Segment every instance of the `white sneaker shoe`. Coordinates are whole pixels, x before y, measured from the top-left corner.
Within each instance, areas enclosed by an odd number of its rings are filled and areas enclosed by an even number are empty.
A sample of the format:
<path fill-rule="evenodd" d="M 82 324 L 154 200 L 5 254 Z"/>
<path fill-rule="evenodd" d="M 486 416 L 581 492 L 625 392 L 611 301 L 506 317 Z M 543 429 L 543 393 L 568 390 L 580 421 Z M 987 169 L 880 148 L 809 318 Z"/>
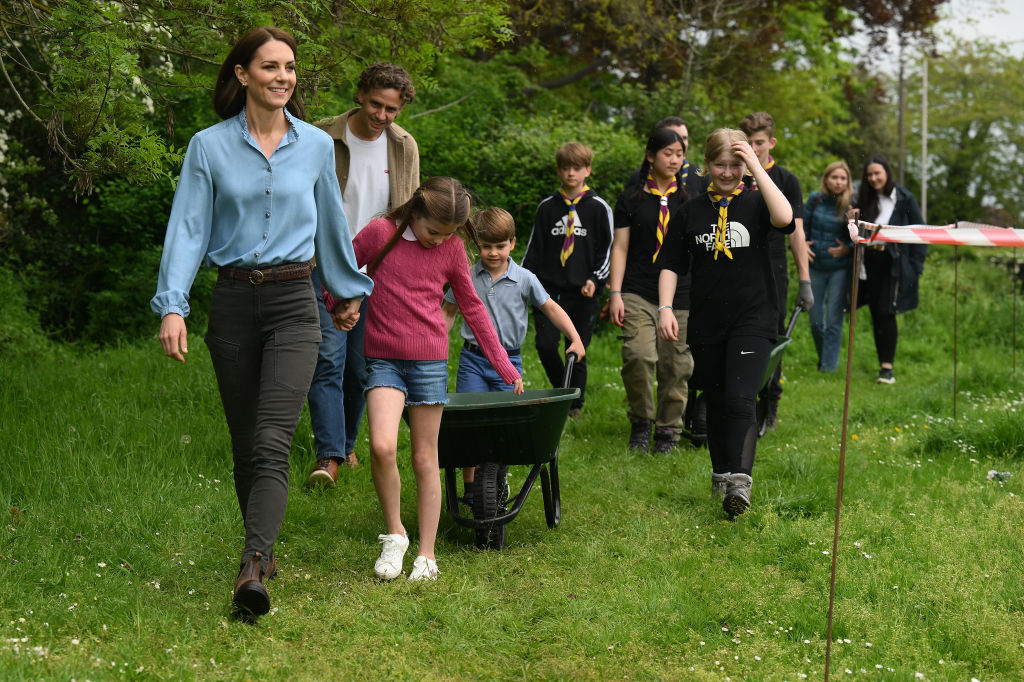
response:
<path fill-rule="evenodd" d="M 408 576 L 408 580 L 413 581 L 435 580 L 440 573 L 437 567 L 436 561 L 420 554 L 415 559 L 412 570 Z"/>
<path fill-rule="evenodd" d="M 407 536 L 398 534 L 382 534 L 377 537 L 383 545 L 380 556 L 375 563 L 374 570 L 379 578 L 390 580 L 400 576 L 403 570 L 403 557 L 409 546 L 409 540 Z"/>

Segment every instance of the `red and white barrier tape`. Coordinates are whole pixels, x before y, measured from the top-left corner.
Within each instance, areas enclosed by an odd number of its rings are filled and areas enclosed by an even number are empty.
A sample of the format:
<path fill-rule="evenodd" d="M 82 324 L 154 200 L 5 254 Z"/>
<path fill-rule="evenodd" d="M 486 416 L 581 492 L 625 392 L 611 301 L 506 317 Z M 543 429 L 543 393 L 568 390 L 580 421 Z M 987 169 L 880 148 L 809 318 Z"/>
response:
<path fill-rule="evenodd" d="M 861 221 L 849 221 L 848 227 L 852 241 L 869 245 L 881 243 L 928 244 L 941 244 L 990 247 L 1009 247 L 1024 246 L 1024 229 L 1004 228 L 964 221 L 942 226 L 919 225 L 899 226 L 880 225 Z M 861 236 L 861 228 L 866 229 L 866 236 Z"/>

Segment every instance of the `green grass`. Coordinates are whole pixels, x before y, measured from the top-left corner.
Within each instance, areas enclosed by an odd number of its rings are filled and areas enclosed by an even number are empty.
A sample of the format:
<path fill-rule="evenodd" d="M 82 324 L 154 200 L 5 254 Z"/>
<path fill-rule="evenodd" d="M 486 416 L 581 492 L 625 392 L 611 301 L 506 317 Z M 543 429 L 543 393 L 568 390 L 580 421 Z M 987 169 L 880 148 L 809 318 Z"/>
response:
<path fill-rule="evenodd" d="M 371 571 L 382 527 L 363 440 L 358 447 L 363 466 L 343 473 L 337 490 L 305 492 L 301 485 L 315 455 L 305 415 L 294 438 L 292 496 L 279 544 L 280 577 L 270 583 L 273 611 L 253 625 L 230 618 L 230 595 L 243 535 L 231 480 L 228 438 L 206 349 L 197 336 L 185 366 L 163 359 L 155 339 L 107 351 L 81 352 L 34 343 L 0 349 L 0 679 L 332 679 L 599 679 L 794 680 L 822 677 L 844 382 L 841 374 L 819 375 L 805 318 L 785 359 L 786 390 L 778 428 L 759 443 L 752 511 L 731 523 L 710 499 L 707 451 L 684 448 L 669 457 L 627 453 L 627 427 L 615 331 L 602 329 L 591 346 L 589 399 L 584 418 L 565 426 L 560 459 L 563 517 L 559 529 L 547 529 L 538 489 L 508 528 L 510 546 L 500 553 L 474 550 L 471 533 L 443 515 L 437 551 L 442 578 L 433 585 L 376 582 Z M 952 250 L 936 249 L 928 261 L 920 310 L 901 317 L 896 386 L 878 386 L 868 314 L 857 316 L 831 668 L 837 679 L 1014 680 L 1024 671 L 1024 572 L 1021 567 L 1024 368 L 1013 373 L 1011 288 L 1003 272 L 970 253 L 961 264 L 957 419 L 952 419 Z M 415 498 L 411 470 L 403 461 L 403 517 L 415 529 Z M 535 388 L 544 385 L 535 354 L 527 343 L 527 379 Z M 1005 483 L 986 479 L 989 469 L 1013 473 Z"/>

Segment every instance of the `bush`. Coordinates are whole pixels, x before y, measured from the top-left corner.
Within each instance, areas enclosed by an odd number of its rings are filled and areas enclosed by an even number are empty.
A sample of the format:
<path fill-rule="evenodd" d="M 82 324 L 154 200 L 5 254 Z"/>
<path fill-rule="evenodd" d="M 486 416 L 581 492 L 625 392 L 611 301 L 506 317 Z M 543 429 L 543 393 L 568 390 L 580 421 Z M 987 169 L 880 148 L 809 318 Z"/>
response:
<path fill-rule="evenodd" d="M 29 310 L 27 297 L 24 288 L 12 271 L 5 267 L 0 267 L 0 357 L 15 357 L 27 354 L 34 354 L 48 348 L 52 344 L 41 331 L 37 317 Z"/>

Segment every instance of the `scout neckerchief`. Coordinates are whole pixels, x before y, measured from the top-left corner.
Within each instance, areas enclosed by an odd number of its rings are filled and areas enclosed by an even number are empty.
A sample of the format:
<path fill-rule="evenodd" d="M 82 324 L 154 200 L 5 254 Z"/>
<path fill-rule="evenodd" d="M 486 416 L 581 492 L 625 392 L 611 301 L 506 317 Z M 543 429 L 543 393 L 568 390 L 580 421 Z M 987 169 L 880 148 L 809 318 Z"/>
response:
<path fill-rule="evenodd" d="M 670 214 L 668 206 L 668 197 L 678 190 L 677 182 L 675 176 L 664 192 L 660 190 L 652 174 L 649 173 L 646 182 L 646 190 L 653 195 L 660 197 L 660 206 L 658 223 L 656 237 L 657 237 L 658 245 L 652 258 L 652 263 L 656 261 L 668 230 Z"/>
<path fill-rule="evenodd" d="M 564 268 L 568 259 L 572 255 L 574 248 L 574 234 L 576 218 L 576 206 L 590 188 L 584 183 L 579 192 L 575 197 L 571 199 L 560 191 L 559 192 L 561 197 L 566 204 L 568 209 L 568 215 L 566 229 L 560 256 L 560 261 Z"/>
<path fill-rule="evenodd" d="M 708 192 L 714 205 L 718 206 L 718 218 L 714 244 L 715 248 L 714 260 L 717 260 L 719 252 L 723 252 L 730 259 L 732 259 L 732 254 L 726 244 L 726 236 L 728 228 L 728 208 L 732 200 L 740 194 L 744 189 L 744 183 L 740 183 L 729 195 L 725 196 L 719 193 L 713 182 L 709 185 Z"/>
<path fill-rule="evenodd" d="M 769 155 L 767 164 L 763 168 L 766 172 L 775 166 L 775 161 L 773 157 Z M 751 189 L 754 191 L 759 191 L 759 187 L 756 179 L 752 176 Z"/>
<path fill-rule="evenodd" d="M 683 165 L 677 175 L 681 180 L 685 184 L 688 178 L 688 173 L 690 166 L 689 161 L 684 159 Z"/>

